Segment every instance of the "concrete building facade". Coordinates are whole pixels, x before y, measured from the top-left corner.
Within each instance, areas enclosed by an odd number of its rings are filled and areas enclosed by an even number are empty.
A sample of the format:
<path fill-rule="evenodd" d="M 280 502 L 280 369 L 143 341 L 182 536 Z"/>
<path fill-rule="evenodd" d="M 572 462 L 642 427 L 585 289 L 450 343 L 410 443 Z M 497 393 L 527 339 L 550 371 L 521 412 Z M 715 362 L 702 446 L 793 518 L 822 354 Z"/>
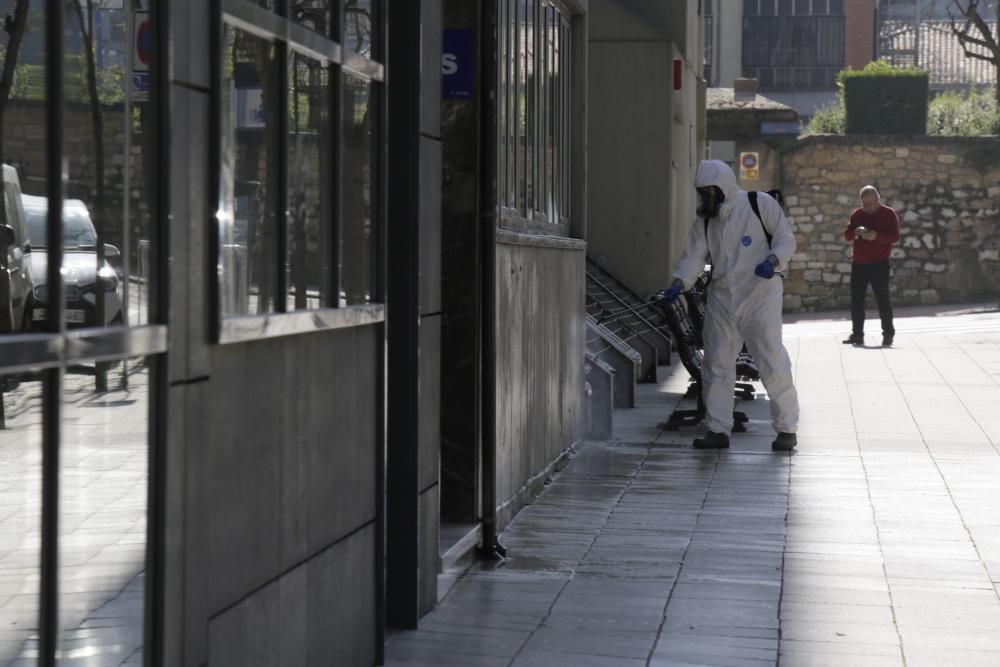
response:
<path fill-rule="evenodd" d="M 587 257 L 603 262 L 639 293 L 661 287 L 682 243 L 693 208 L 693 174 L 703 142 L 702 23 L 697 0 L 358 0 L 232 0 L 123 3 L 100 14 L 133 37 L 124 72 L 74 55 L 75 45 L 93 39 L 95 18 L 60 0 L 6 1 L 9 19 L 0 103 L 4 204 L 0 209 L 12 268 L 0 277 L 9 312 L 0 342 L 0 496 L 0 596 L 1 623 L 0 666 L 83 654 L 154 665 L 378 664 L 390 629 L 414 627 L 435 604 L 442 565 L 469 556 L 502 557 L 504 527 L 582 438 L 585 424 L 584 316 Z M 44 45 L 45 63 L 14 60 L 25 42 Z"/>

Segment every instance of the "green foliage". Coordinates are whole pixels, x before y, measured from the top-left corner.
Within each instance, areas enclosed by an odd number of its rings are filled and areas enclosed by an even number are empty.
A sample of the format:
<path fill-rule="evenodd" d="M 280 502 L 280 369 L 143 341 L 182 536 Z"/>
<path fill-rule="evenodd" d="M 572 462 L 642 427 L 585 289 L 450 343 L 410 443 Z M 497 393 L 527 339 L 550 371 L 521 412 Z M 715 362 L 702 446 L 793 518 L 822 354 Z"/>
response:
<path fill-rule="evenodd" d="M 970 89 L 967 93 L 955 92 L 946 92 L 939 95 L 930 102 L 928 114 L 927 133 L 937 135 L 978 136 L 983 135 L 1000 134 L 1000 110 L 992 94 L 986 94 Z"/>
<path fill-rule="evenodd" d="M 929 88 L 929 77 L 926 71 L 913 68 L 894 68 L 882 61 L 874 61 L 861 70 L 843 70 L 838 75 L 838 83 L 842 90 L 845 112 L 845 131 L 849 134 L 922 134 L 926 132 Z"/>
<path fill-rule="evenodd" d="M 842 98 L 838 98 L 838 100 L 818 108 L 802 134 L 803 136 L 807 136 L 817 134 L 845 134 L 845 111 Z"/>
<path fill-rule="evenodd" d="M 894 67 L 885 61 L 877 60 L 868 63 L 860 70 L 856 70 L 849 68 L 840 71 L 837 76 L 837 82 L 840 87 L 844 86 L 847 80 L 858 78 L 875 77 L 914 77 L 927 76 L 926 71 L 919 68 L 900 68 Z"/>

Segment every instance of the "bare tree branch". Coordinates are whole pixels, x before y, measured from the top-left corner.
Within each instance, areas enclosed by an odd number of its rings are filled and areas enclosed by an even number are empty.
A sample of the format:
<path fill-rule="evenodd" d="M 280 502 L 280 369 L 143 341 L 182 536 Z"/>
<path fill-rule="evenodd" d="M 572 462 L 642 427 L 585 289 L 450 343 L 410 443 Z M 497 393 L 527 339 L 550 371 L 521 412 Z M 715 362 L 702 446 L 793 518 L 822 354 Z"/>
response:
<path fill-rule="evenodd" d="M 4 31 L 8 33 L 9 37 L 5 52 L 2 74 L 0 81 L 0 116 L 3 108 L 9 99 L 14 82 L 15 70 L 22 41 L 26 30 L 29 5 L 29 0 L 17 0 L 14 10 L 13 16 L 4 17 Z"/>

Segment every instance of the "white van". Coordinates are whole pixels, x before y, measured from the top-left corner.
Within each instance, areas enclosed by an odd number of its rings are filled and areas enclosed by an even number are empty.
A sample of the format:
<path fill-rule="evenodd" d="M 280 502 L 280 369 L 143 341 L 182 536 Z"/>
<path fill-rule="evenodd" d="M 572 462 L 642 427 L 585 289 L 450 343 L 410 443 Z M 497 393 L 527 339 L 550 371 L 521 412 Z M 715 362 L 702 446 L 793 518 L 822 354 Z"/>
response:
<path fill-rule="evenodd" d="M 0 224 L 0 296 L 0 333 L 5 333 L 30 330 L 32 322 L 34 283 L 30 258 L 31 244 L 28 236 L 18 173 L 14 167 L 4 164 L 2 170 L 4 205 L 4 224 Z"/>

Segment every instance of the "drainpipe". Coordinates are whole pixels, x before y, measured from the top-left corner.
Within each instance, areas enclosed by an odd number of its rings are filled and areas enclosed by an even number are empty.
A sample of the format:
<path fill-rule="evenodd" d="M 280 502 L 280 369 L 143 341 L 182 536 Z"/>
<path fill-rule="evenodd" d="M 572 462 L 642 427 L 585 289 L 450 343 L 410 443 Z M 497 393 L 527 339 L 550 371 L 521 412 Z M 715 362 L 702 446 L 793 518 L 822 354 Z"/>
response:
<path fill-rule="evenodd" d="M 496 233 L 498 211 L 496 185 L 497 139 L 496 96 L 498 57 L 496 3 L 485 0 L 481 3 L 480 42 L 480 143 L 481 147 L 480 178 L 481 270 L 481 376 L 481 458 L 482 539 L 479 556 L 488 560 L 501 560 L 507 552 L 498 541 L 496 522 L 497 495 L 496 490 L 496 309 L 495 301 Z"/>

